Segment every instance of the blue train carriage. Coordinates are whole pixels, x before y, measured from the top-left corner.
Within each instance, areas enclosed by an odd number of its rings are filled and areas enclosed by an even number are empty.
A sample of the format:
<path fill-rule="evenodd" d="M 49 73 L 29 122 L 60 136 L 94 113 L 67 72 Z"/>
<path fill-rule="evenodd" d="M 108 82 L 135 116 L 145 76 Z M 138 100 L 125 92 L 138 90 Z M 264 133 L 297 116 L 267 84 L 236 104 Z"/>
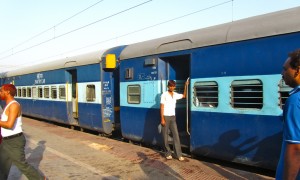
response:
<path fill-rule="evenodd" d="M 121 46 L 104 51 L 98 51 L 57 60 L 53 62 L 49 62 L 31 67 L 18 70 L 2 74 L 2 84 L 7 83 L 14 83 L 17 89 L 17 94 L 16 98 L 22 106 L 22 111 L 24 115 L 40 118 L 69 125 L 73 128 L 77 126 L 82 129 L 90 129 L 109 134 L 113 131 L 113 129 L 119 122 L 118 111 L 115 111 L 115 106 L 119 106 L 119 98 L 113 98 L 119 95 L 119 87 L 114 87 L 116 83 L 113 78 L 117 77 L 118 70 L 116 61 L 120 52 L 125 46 Z M 120 80 L 116 79 L 117 83 Z"/>
<path fill-rule="evenodd" d="M 282 65 L 287 57 L 287 53 L 299 47 L 300 37 L 300 7 L 287 10 L 249 18 L 233 22 L 143 42 L 127 46 L 121 53 L 120 90 L 121 90 L 120 101 L 122 133 L 125 138 L 155 144 L 161 144 L 160 134 L 158 132 L 157 127 L 160 122 L 160 95 L 167 90 L 167 80 L 175 79 L 179 85 L 177 90 L 182 92 L 184 82 L 190 76 L 190 81 L 188 99 L 177 103 L 177 121 L 182 147 L 189 147 L 192 154 L 271 169 L 275 169 L 279 156 L 281 145 L 282 122 L 281 120 L 282 108 L 290 90 L 281 79 Z"/>

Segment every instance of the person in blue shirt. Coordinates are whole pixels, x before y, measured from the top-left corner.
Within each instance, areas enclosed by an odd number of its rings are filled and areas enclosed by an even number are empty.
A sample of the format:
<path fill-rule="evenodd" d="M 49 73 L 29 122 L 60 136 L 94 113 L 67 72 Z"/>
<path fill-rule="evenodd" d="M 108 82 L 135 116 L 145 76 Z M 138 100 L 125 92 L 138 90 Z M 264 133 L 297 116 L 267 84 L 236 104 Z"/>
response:
<path fill-rule="evenodd" d="M 294 89 L 289 93 L 290 97 L 286 100 L 283 112 L 283 138 L 281 152 L 276 172 L 276 179 L 279 180 L 283 179 L 286 180 L 290 180 L 295 179 L 300 180 L 300 175 L 299 171 L 300 167 L 300 48 L 288 54 L 288 57 L 283 66 L 282 77 L 286 84 Z"/>

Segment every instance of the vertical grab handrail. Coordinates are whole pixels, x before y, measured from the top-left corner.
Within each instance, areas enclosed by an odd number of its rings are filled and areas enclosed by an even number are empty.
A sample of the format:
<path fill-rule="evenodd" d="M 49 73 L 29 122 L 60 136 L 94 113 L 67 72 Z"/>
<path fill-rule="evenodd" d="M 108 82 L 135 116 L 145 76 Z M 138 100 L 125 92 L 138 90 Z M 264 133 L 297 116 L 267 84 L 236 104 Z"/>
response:
<path fill-rule="evenodd" d="M 186 131 L 188 134 L 189 135 L 190 135 L 189 128 L 189 122 L 188 118 L 189 118 L 188 114 L 189 110 L 188 107 L 189 109 L 189 96 L 188 91 L 189 93 L 189 87 L 188 89 L 189 85 L 187 85 L 186 84 L 185 82 L 185 87 L 186 85 L 187 87 L 186 88 Z M 189 77 L 188 76 L 187 81 L 189 81 Z"/>

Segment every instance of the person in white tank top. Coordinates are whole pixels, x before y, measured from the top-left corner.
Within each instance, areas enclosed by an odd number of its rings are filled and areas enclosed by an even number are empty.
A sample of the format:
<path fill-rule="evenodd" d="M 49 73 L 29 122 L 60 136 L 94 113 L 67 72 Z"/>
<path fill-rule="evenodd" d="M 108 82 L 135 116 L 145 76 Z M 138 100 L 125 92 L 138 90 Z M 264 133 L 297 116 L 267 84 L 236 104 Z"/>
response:
<path fill-rule="evenodd" d="M 14 97 L 16 93 L 16 89 L 14 85 L 10 84 L 3 84 L 0 90 L 0 98 L 5 101 L 6 105 L 1 116 L 0 125 L 1 128 L 2 142 L 0 145 L 0 179 L 7 179 L 8 177 L 11 166 L 13 163 L 29 180 L 41 180 L 46 178 L 41 173 L 32 166 L 28 164 L 25 158 L 25 150 L 26 140 L 23 134 L 22 128 L 21 105 L 16 101 L 15 101 Z"/>
<path fill-rule="evenodd" d="M 5 111 L 7 111 L 11 108 L 8 107 L 13 106 L 14 106 L 15 103 L 17 104 L 15 106 L 19 106 L 14 108 L 16 108 L 20 107 L 19 103 L 17 101 L 13 100 L 6 105 L 1 116 L 0 127 L 2 123 L 3 122 L 7 122 L 8 124 L 5 129 L 5 126 L 1 127 L 1 131 L 2 137 L 7 137 L 21 133 L 22 133 L 22 129 L 21 125 L 22 125 L 21 115 L 17 115 L 19 116 L 17 118 L 13 117 L 13 119 L 12 119 L 10 124 L 8 121 L 8 112 Z M 15 119 L 14 121 L 12 120 Z M 12 127 L 11 125 L 12 123 Z"/>

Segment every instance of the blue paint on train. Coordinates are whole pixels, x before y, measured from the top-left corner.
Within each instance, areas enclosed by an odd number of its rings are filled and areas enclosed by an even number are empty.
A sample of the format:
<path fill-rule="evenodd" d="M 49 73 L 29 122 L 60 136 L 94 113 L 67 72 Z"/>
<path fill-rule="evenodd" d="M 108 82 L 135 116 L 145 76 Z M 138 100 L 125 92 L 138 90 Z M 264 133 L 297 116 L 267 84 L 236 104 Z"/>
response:
<path fill-rule="evenodd" d="M 59 70 L 54 70 L 50 71 L 33 73 L 32 74 L 28 74 L 17 76 L 13 78 L 8 78 L 7 80 L 8 82 L 12 80 L 14 80 L 14 84 L 17 86 L 40 85 L 38 84 L 60 84 L 65 83 L 65 78 L 64 80 L 65 74 L 65 70 L 63 69 L 57 69 Z M 40 78 L 38 77 L 40 73 L 43 76 Z"/>
<path fill-rule="evenodd" d="M 16 98 L 16 99 L 22 106 L 22 112 L 24 115 L 41 118 L 51 121 L 59 122 L 65 124 L 69 124 L 68 119 L 66 103 L 61 101 L 56 101 L 42 100 L 44 101 L 38 100 L 33 100 Z"/>
<path fill-rule="evenodd" d="M 158 126 L 160 123 L 160 112 L 158 109 L 144 108 L 139 108 L 121 107 L 120 112 L 121 110 L 121 121 L 122 127 L 121 125 L 122 136 L 128 139 L 130 139 L 134 141 L 139 141 L 148 143 L 153 144 L 163 144 L 161 143 L 162 141 L 161 136 L 158 131 Z"/>
<path fill-rule="evenodd" d="M 130 60 L 126 60 L 126 62 L 121 62 L 120 67 L 120 81 L 122 82 L 127 81 L 125 82 L 140 81 L 151 81 L 159 79 L 157 77 L 158 72 L 156 68 L 157 67 L 149 66 L 145 66 L 145 59 L 149 59 L 154 58 L 156 57 L 148 57 L 146 58 L 138 58 Z M 134 70 L 133 77 L 131 78 L 126 78 L 126 71 L 130 70 L 130 69 Z M 137 67 L 141 67 L 142 68 L 137 68 Z"/>
<path fill-rule="evenodd" d="M 160 109 L 154 108 L 143 108 L 135 107 L 137 108 L 122 106 L 120 112 L 121 110 L 121 121 L 122 127 L 121 125 L 122 136 L 130 140 L 143 142 L 151 144 L 162 144 L 162 136 L 158 130 L 158 127 L 160 123 L 161 118 L 160 117 Z M 185 109 L 183 108 L 176 108 L 176 115 L 177 113 L 176 119 L 178 127 L 178 131 L 182 133 L 186 131 L 185 118 L 182 114 Z"/>
<path fill-rule="evenodd" d="M 79 114 L 80 119 L 79 126 L 82 127 L 89 129 L 100 130 L 104 129 L 103 128 L 102 125 L 101 104 L 83 103 L 79 103 L 79 107 L 78 108 L 80 109 Z"/>
<path fill-rule="evenodd" d="M 78 72 L 77 78 L 78 82 L 93 82 L 100 81 L 100 64 L 90 64 L 92 65 L 79 66 L 81 67 L 77 68 L 77 74 Z"/>
<path fill-rule="evenodd" d="M 120 122 L 118 113 L 114 108 L 119 106 L 119 97 L 118 99 L 119 87 L 115 85 L 120 81 L 117 77 L 119 74 L 118 70 L 115 72 L 100 73 L 104 71 L 101 68 L 101 60 L 106 54 L 111 53 L 116 54 L 117 59 L 121 51 L 127 46 L 120 46 L 109 49 L 105 52 L 95 52 L 59 60 L 54 63 L 53 69 L 46 67 L 39 68 L 38 66 L 21 73 L 16 71 L 16 75 L 2 78 L 2 83 L 14 83 L 19 92 L 16 98 L 23 107 L 23 114 L 35 117 L 43 118 L 48 120 L 95 130 L 109 134 L 111 133 L 112 127 L 108 131 L 103 128 L 103 107 L 106 114 L 110 114 L 110 118 L 104 120 L 115 124 Z M 111 84 L 112 87 L 106 96 L 102 96 L 104 91 L 100 88 L 105 84 Z M 47 87 L 48 97 L 44 94 Z M 105 100 L 104 104 L 101 104 L 101 99 Z M 57 88 L 52 92 L 52 87 Z M 55 97 L 50 96 L 54 92 Z M 114 103 L 110 103 L 109 98 Z M 78 90 L 77 87 L 83 87 Z M 62 98 L 60 93 L 63 93 Z"/>
<path fill-rule="evenodd" d="M 254 75 L 277 74 L 281 72 L 283 63 L 287 57 L 287 53 L 294 49 L 298 49 L 299 45 L 300 33 L 291 33 L 293 34 L 288 34 L 277 36 L 232 43 L 225 44 L 195 49 L 191 51 L 192 55 L 191 64 L 191 77 L 198 78 L 230 76 L 245 76 Z"/>
<path fill-rule="evenodd" d="M 120 100 L 119 96 L 120 91 L 119 78 L 119 56 L 122 51 L 126 46 L 118 46 L 120 47 L 115 47 L 108 50 L 103 54 L 102 59 L 102 65 L 103 69 L 101 71 L 101 82 L 102 112 L 102 122 L 103 132 L 107 134 L 111 134 L 114 129 L 119 129 L 120 123 L 120 117 L 119 112 Z M 114 59 L 116 64 L 116 67 L 112 70 L 104 68 L 106 67 L 106 63 L 105 59 L 108 54 L 112 54 L 116 55 L 116 59 Z"/>
<path fill-rule="evenodd" d="M 280 152 L 282 133 L 281 131 L 282 127 L 282 122 L 280 116 L 259 116 L 251 115 L 218 113 L 198 112 L 191 112 L 191 117 L 193 120 L 191 123 L 191 152 L 194 154 L 199 154 L 213 158 L 227 160 L 240 163 L 244 163 L 267 168 L 274 169 L 276 166 Z"/>

